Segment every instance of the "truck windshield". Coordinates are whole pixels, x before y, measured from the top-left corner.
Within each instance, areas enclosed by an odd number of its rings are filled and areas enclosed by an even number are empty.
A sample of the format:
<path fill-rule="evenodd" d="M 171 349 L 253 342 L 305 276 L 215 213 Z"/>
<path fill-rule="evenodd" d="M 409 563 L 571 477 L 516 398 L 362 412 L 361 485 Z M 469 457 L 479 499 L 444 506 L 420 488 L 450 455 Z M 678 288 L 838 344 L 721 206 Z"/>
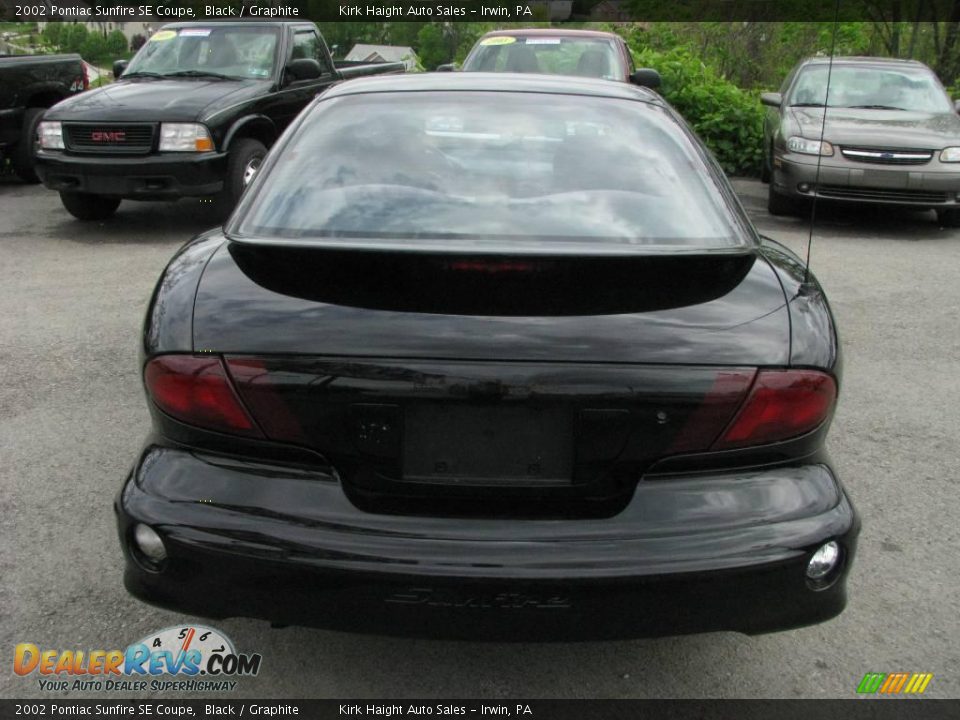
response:
<path fill-rule="evenodd" d="M 630 100 L 537 93 L 458 91 L 360 94 L 322 101 L 310 114 L 268 168 L 250 207 L 235 220 L 236 237 L 277 238 L 352 238 L 475 243 L 519 243 L 572 248 L 588 244 L 596 250 L 650 246 L 736 248 L 747 243 L 733 221 L 717 182 L 687 136 L 660 106 Z"/>
<path fill-rule="evenodd" d="M 131 62 L 123 76 L 145 75 L 150 76 L 223 76 L 236 79 L 266 79 L 273 75 L 278 37 L 276 28 L 226 26 L 228 27 L 190 27 L 160 30 L 153 35 Z"/>
<path fill-rule="evenodd" d="M 463 71 L 536 73 L 592 77 L 619 80 L 625 79 L 626 73 L 612 42 L 603 38 L 535 37 L 492 36 L 480 40 L 463 65 Z"/>

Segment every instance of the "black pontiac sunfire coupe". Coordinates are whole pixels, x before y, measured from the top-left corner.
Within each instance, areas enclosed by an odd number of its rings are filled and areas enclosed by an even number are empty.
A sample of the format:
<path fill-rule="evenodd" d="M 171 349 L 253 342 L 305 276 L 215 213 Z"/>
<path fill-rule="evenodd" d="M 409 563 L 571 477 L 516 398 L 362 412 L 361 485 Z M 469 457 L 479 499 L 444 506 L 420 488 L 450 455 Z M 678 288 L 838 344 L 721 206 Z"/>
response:
<path fill-rule="evenodd" d="M 839 344 L 829 305 L 817 282 L 789 249 L 757 235 L 718 166 L 682 120 L 655 93 L 620 82 L 529 75 L 450 73 L 371 78 L 336 85 L 310 105 L 276 145 L 226 226 L 191 239 L 175 256 L 156 285 L 143 332 L 142 371 L 154 427 L 116 502 L 127 589 L 146 602 L 205 617 L 255 616 L 271 622 L 410 635 L 556 639 L 634 637 L 720 630 L 760 633 L 820 622 L 840 613 L 860 522 L 823 448 L 841 382 Z"/>

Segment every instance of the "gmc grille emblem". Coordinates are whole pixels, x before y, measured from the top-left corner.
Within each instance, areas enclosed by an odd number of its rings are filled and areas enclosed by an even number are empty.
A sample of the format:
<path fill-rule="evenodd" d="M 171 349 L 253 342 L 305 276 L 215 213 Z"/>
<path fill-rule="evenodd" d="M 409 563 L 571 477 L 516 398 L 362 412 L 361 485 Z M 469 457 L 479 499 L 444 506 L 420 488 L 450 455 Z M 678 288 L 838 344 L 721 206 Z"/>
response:
<path fill-rule="evenodd" d="M 91 140 L 98 142 L 125 142 L 125 131 L 118 131 L 91 131 Z"/>

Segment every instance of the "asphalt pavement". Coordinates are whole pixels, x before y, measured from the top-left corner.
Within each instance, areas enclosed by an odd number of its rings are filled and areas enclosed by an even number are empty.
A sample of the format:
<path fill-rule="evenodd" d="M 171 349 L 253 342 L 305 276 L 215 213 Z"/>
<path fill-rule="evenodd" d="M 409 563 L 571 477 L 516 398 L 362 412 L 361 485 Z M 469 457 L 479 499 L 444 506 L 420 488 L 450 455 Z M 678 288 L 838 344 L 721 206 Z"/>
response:
<path fill-rule="evenodd" d="M 755 638 L 726 633 L 637 641 L 557 644 L 508 644 L 420 641 L 292 628 L 276 630 L 257 620 L 232 620 L 212 623 L 232 638 L 239 651 L 263 654 L 261 673 L 218 697 L 381 697 L 557 698 L 672 697 L 853 697 L 864 672 L 934 672 L 927 696 L 960 697 L 960 527 L 957 494 L 960 423 L 960 230 L 939 229 L 932 213 L 821 208 L 812 247 L 812 266 L 829 295 L 842 335 L 846 374 L 828 447 L 864 521 L 858 556 L 849 582 L 850 606 L 838 619 L 814 627 Z M 125 202 L 114 219 L 103 223 L 80 223 L 67 214 L 55 193 L 2 176 L 0 183 L 0 662 L 0 697 L 64 697 L 40 689 L 35 675 L 23 679 L 12 672 L 13 647 L 22 641 L 57 649 L 120 649 L 151 632 L 191 620 L 129 598 L 121 584 L 122 561 L 110 506 L 148 430 L 148 415 L 137 372 L 137 350 L 143 313 L 155 281 L 170 256 L 189 237 L 215 223 L 210 206 L 194 201 L 153 204 Z M 771 218 L 765 211 L 765 187 L 755 181 L 736 180 L 736 187 L 760 231 L 805 253 L 808 227 L 802 220 Z"/>

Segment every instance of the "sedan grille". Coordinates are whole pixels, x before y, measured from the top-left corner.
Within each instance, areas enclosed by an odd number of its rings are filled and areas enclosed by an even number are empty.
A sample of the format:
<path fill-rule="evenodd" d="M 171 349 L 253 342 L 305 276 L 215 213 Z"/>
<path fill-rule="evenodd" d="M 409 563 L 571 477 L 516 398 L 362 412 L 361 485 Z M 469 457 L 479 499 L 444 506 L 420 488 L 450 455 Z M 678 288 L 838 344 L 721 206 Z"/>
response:
<path fill-rule="evenodd" d="M 143 123 L 135 124 L 64 123 L 64 132 L 67 149 L 75 152 L 121 154 L 147 154 L 152 150 L 155 131 L 154 124 Z"/>
<path fill-rule="evenodd" d="M 914 203 L 945 204 L 948 200 L 948 194 L 944 192 L 921 190 L 874 188 L 856 187 L 829 185 L 820 185 L 818 193 L 821 197 L 856 200 Z"/>
<path fill-rule="evenodd" d="M 935 151 L 931 150 L 901 149 L 871 148 L 863 148 L 845 147 L 840 150 L 846 159 L 860 162 L 893 165 L 918 165 L 928 163 L 932 158 Z"/>

